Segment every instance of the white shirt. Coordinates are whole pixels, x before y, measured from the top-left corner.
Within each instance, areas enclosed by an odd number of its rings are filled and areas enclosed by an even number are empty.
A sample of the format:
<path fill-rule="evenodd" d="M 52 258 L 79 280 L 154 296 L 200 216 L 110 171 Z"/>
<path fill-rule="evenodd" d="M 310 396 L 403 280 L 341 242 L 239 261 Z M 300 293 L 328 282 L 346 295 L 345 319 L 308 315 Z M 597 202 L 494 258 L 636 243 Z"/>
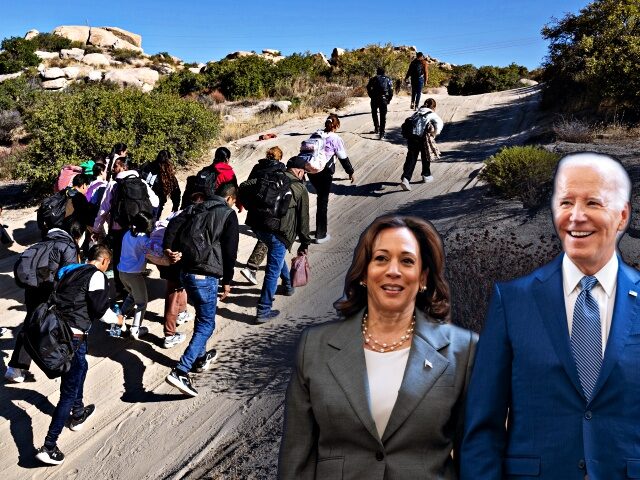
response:
<path fill-rule="evenodd" d="M 382 353 L 364 349 L 369 391 L 369 406 L 379 437 L 382 437 L 397 399 L 398 394 L 404 375 L 409 354 L 410 348 L 405 348 L 400 350 Z"/>
<path fill-rule="evenodd" d="M 614 251 L 613 257 L 605 264 L 605 266 L 594 275 L 597 278 L 598 282 L 591 290 L 592 295 L 599 305 L 600 314 L 602 341 L 602 354 L 604 354 L 611 326 L 615 299 L 617 281 L 618 263 L 618 258 Z M 580 285 L 580 280 L 585 276 L 566 254 L 563 257 L 562 267 L 563 287 L 569 334 L 571 336 L 574 309 L 577 298 L 581 290 Z"/>

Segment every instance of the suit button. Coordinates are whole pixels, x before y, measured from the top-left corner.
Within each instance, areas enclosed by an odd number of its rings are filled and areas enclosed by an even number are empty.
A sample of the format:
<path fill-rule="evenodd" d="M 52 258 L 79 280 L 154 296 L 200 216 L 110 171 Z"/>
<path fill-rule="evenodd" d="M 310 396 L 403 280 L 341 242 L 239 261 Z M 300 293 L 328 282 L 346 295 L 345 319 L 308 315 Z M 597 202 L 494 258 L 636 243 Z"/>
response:
<path fill-rule="evenodd" d="M 584 459 L 580 459 L 582 460 L 579 460 L 578 464 L 578 468 L 580 469 L 584 469 L 585 467 L 585 463 Z"/>
<path fill-rule="evenodd" d="M 586 411 L 584 417 L 586 418 L 584 419 L 591 420 L 592 418 L 592 412 L 590 411 Z"/>
<path fill-rule="evenodd" d="M 375 456 L 376 460 L 381 461 L 384 459 L 384 455 L 383 452 L 379 451 L 375 453 Z"/>

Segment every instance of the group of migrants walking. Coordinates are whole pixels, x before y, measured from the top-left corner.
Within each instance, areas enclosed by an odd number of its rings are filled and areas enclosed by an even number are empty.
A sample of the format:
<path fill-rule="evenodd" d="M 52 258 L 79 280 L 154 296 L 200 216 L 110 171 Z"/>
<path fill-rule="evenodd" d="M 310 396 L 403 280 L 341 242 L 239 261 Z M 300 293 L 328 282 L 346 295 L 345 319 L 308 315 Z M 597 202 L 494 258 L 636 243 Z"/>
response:
<path fill-rule="evenodd" d="M 196 309 L 193 334 L 181 357 L 165 378 L 168 383 L 190 397 L 198 394 L 189 374 L 205 372 L 218 355 L 216 349 L 207 349 L 207 342 L 214 332 L 217 302 L 230 295 L 239 242 L 238 211 L 247 210 L 246 223 L 256 237 L 256 245 L 241 273 L 250 283 L 258 285 L 257 270 L 266 259 L 264 278 L 256 309 L 255 323 L 266 323 L 281 313 L 272 307 L 277 294 L 293 296 L 296 284 L 285 257 L 298 240 L 296 265 L 303 269 L 310 245 L 329 242 L 328 205 L 337 159 L 353 184 L 356 178 L 342 138 L 336 133 L 340 126 L 339 116 L 330 113 L 323 127 L 302 142 L 299 152 L 284 162 L 282 148 L 272 146 L 253 168 L 246 181 L 240 184 L 230 163 L 232 153 L 225 146 L 216 149 L 212 164 L 186 179 L 186 188 L 181 192 L 169 150 L 161 150 L 154 161 L 139 166 L 131 160 L 126 144 L 116 143 L 109 155 L 77 166 L 65 165 L 51 195 L 43 201 L 36 216 L 43 239 L 21 254 L 14 268 L 15 281 L 25 290 L 26 320 L 18 335 L 4 378 L 9 382 L 35 381 L 30 369 L 32 360 L 51 378 L 61 377 L 60 397 L 44 442 L 36 457 L 46 464 L 61 464 L 65 458 L 56 443 L 65 425 L 75 432 L 81 429 L 96 408 L 83 402 L 83 388 L 87 372 L 88 337 L 94 321 L 106 323 L 110 337 L 126 337 L 136 341 L 150 332 L 143 324 L 149 298 L 146 283 L 149 262 L 157 267 L 165 285 L 163 348 L 172 348 L 186 341 L 186 335 L 176 328 L 194 317 L 187 311 L 187 300 Z M 406 132 L 409 148 L 401 184 L 405 190 L 420 152 L 423 156 L 423 180 L 430 181 L 426 136 L 434 137 L 442 128 L 442 121 L 435 114 L 435 101 L 429 98 L 425 114 L 420 108 L 408 121 L 412 128 Z M 380 124 L 374 114 L 376 129 L 384 139 L 386 105 L 392 96 L 380 100 L 376 85 L 386 86 L 384 71 L 379 70 L 368 88 L 381 113 Z M 309 199 L 305 176 L 317 194 L 316 229 L 312 238 L 309 225 Z M 170 201 L 170 215 L 163 217 L 164 207 Z"/>

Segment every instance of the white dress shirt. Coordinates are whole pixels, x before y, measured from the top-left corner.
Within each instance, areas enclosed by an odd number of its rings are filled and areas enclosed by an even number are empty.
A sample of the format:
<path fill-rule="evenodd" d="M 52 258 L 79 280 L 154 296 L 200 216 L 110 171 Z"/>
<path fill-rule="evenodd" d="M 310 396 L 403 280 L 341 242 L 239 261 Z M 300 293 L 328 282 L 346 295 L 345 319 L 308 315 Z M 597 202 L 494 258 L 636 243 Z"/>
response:
<path fill-rule="evenodd" d="M 594 275 L 598 281 L 591 291 L 592 295 L 598 303 L 600 314 L 602 341 L 602 350 L 603 358 L 611 326 L 614 306 L 617 281 L 618 263 L 618 258 L 614 251 L 613 257 L 605 264 L 605 266 Z M 562 267 L 563 287 L 569 334 L 571 336 L 574 309 L 577 298 L 581 290 L 580 281 L 585 275 L 579 269 L 565 253 L 563 258 Z"/>
<path fill-rule="evenodd" d="M 382 438 L 397 398 L 407 364 L 410 348 L 405 348 L 400 350 L 382 353 L 365 349 L 365 357 L 369 391 L 369 406 L 379 437 Z"/>

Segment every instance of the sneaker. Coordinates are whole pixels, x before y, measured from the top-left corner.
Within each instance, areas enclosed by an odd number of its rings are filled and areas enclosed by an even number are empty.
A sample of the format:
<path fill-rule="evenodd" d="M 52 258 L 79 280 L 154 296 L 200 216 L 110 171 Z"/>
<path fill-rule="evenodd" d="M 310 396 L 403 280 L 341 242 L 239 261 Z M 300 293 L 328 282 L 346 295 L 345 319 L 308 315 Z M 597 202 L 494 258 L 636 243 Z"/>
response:
<path fill-rule="evenodd" d="M 405 177 L 401 178 L 401 185 L 402 189 L 406 191 L 410 191 L 411 189 L 411 187 L 409 181 Z"/>
<path fill-rule="evenodd" d="M 85 406 L 82 414 L 79 418 L 71 417 L 69 425 L 70 430 L 74 431 L 78 431 L 82 430 L 83 426 L 88 419 L 92 416 L 95 411 L 95 405 L 92 404 Z"/>
<path fill-rule="evenodd" d="M 64 459 L 64 454 L 55 446 L 51 449 L 49 449 L 44 446 L 37 451 L 36 458 L 42 462 L 51 465 L 58 465 L 63 463 Z"/>
<path fill-rule="evenodd" d="M 182 392 L 193 397 L 197 396 L 199 394 L 196 390 L 192 385 L 190 380 L 188 374 L 174 368 L 167 376 L 165 381 Z"/>
<path fill-rule="evenodd" d="M 178 332 L 173 335 L 169 336 L 166 336 L 164 339 L 163 347 L 167 349 L 175 346 L 185 341 L 187 336 L 183 333 Z"/>
<path fill-rule="evenodd" d="M 378 134 L 379 132 L 379 130 L 376 126 L 373 131 L 369 132 L 373 134 Z"/>
<path fill-rule="evenodd" d="M 434 179 L 432 175 L 428 175 L 430 176 L 422 176 L 422 182 L 425 183 L 429 183 L 434 181 Z"/>
<path fill-rule="evenodd" d="M 212 362 L 214 362 L 218 357 L 218 353 L 216 349 L 210 349 L 205 355 L 205 356 L 197 359 L 192 366 L 191 371 L 193 373 L 201 373 L 209 369 Z"/>
<path fill-rule="evenodd" d="M 316 244 L 322 244 L 328 242 L 331 238 L 330 234 L 327 233 L 326 235 L 320 238 L 316 238 L 315 241 Z"/>
<path fill-rule="evenodd" d="M 286 286 L 282 284 L 278 286 L 276 293 L 280 295 L 288 296 L 292 296 L 295 292 L 295 287 L 294 287 L 290 285 Z"/>
<path fill-rule="evenodd" d="M 138 340 L 140 336 L 141 337 L 146 335 L 149 331 L 147 327 L 142 326 L 138 327 L 133 326 L 131 327 L 130 328 L 130 337 L 136 340 Z"/>
<path fill-rule="evenodd" d="M 379 140 L 383 140 L 384 139 L 386 135 L 385 136 L 385 132 L 381 132 L 379 135 Z"/>
<path fill-rule="evenodd" d="M 414 110 L 415 106 L 415 104 L 413 103 L 411 103 L 410 108 L 412 110 Z"/>
<path fill-rule="evenodd" d="M 269 312 L 263 313 L 258 313 L 256 317 L 256 323 L 259 324 L 267 323 L 267 322 L 276 317 L 280 314 L 280 310 L 270 310 Z"/>
<path fill-rule="evenodd" d="M 35 376 L 29 371 L 25 369 L 15 368 L 8 366 L 5 373 L 4 378 L 8 381 L 14 383 L 35 382 Z"/>
<path fill-rule="evenodd" d="M 193 319 L 193 315 L 186 310 L 184 310 L 178 314 L 176 322 L 177 325 L 181 325 Z"/>
<path fill-rule="evenodd" d="M 258 285 L 258 281 L 256 277 L 256 272 L 248 268 L 243 268 L 242 270 L 241 268 L 241 273 L 248 281 L 254 285 Z"/>

